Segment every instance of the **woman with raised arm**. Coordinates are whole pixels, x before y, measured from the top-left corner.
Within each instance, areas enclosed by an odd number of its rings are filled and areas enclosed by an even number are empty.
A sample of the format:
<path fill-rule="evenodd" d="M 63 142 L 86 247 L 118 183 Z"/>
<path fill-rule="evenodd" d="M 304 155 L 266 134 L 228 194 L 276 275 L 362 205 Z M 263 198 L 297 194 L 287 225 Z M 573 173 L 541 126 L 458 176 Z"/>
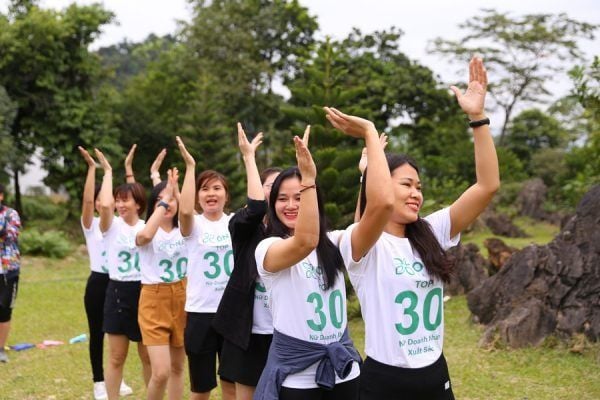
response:
<path fill-rule="evenodd" d="M 259 242 L 266 237 L 264 221 L 267 209 L 267 200 L 272 183 L 282 169 L 270 167 L 259 174 L 255 157 L 257 148 L 262 142 L 263 135 L 259 132 L 250 142 L 240 123 L 237 123 L 238 143 L 245 167 L 247 180 L 247 205 L 236 212 L 229 222 L 233 251 L 234 268 L 218 308 L 213 324 L 214 328 L 224 337 L 220 368 L 223 374 L 235 382 L 236 400 L 252 400 L 257 383 L 264 368 L 272 338 L 273 326 L 267 293 L 257 271 L 254 253 Z"/>
<path fill-rule="evenodd" d="M 184 336 L 185 348 L 188 359 L 192 400 L 208 400 L 211 390 L 217 386 L 216 375 L 216 358 L 221 354 L 223 339 L 212 327 L 212 322 L 233 267 L 231 240 L 227 226 L 231 217 L 223 212 L 229 196 L 227 182 L 224 176 L 215 171 L 209 170 L 202 172 L 194 184 L 195 162 L 178 136 L 177 142 L 187 167 L 181 192 L 180 211 L 180 228 L 188 249 L 188 276 L 186 304 L 187 319 Z M 232 380 L 220 373 L 222 400 L 235 400 L 235 387 Z M 201 214 L 195 214 L 195 207 L 200 208 Z"/>
<path fill-rule="evenodd" d="M 166 389 L 170 400 L 182 399 L 183 394 L 185 354 L 183 336 L 186 318 L 185 312 L 187 256 L 187 249 L 178 225 L 178 172 L 175 167 L 167 171 L 168 179 L 155 185 L 149 197 L 146 224 L 136 235 L 136 241 L 140 257 L 141 279 L 142 286 L 140 295 L 138 319 L 142 336 L 142 341 L 148 352 L 151 366 L 151 376 L 148 386 L 148 400 L 163 399 Z"/>
<path fill-rule="evenodd" d="M 358 399 L 359 355 L 349 337 L 347 328 L 346 295 L 343 273 L 343 260 L 337 248 L 337 233 L 328 234 L 321 195 L 316 180 L 316 168 L 307 146 L 309 133 L 307 129 L 303 140 L 294 137 L 298 167 L 287 168 L 275 179 L 269 199 L 267 226 L 267 237 L 258 244 L 255 254 L 258 271 L 270 296 L 274 332 L 266 366 L 261 376 L 254 396 L 256 400 L 334 399 L 347 400 Z M 373 139 L 378 142 L 376 131 Z"/>
<path fill-rule="evenodd" d="M 102 329 L 104 312 L 104 305 L 109 278 L 106 262 L 106 252 L 103 237 L 99 227 L 99 217 L 94 216 L 94 211 L 99 212 L 99 202 L 97 198 L 101 187 L 95 185 L 96 163 L 85 149 L 80 146 L 78 148 L 88 167 L 83 193 L 81 222 L 90 261 L 90 272 L 85 289 L 84 302 L 90 337 L 89 346 L 89 355 L 93 378 L 93 395 L 95 400 L 102 400 L 107 398 L 103 366 L 104 333 Z M 131 388 L 122 382 L 120 390 L 121 395 L 131 394 Z"/>
<path fill-rule="evenodd" d="M 104 171 L 104 175 L 99 196 L 100 215 L 99 228 L 103 235 L 106 251 L 106 263 L 108 267 L 110 280 L 107 288 L 104 311 L 103 331 L 108 334 L 109 352 L 109 359 L 106 367 L 105 380 L 108 398 L 111 400 L 119 398 L 119 385 L 122 380 L 123 368 L 128 352 L 130 340 L 138 343 L 138 352 L 142 364 L 144 380 L 147 386 L 150 378 L 150 362 L 146 349 L 141 342 L 142 338 L 138 322 L 138 305 L 141 286 L 140 280 L 139 255 L 136 243 L 136 233 L 144 227 L 144 221 L 140 219 L 145 209 L 146 201 L 143 187 L 138 183 L 128 183 L 117 186 L 113 192 L 112 167 L 100 150 L 95 149 L 96 155 Z M 115 208 L 119 216 L 114 216 Z"/>
<path fill-rule="evenodd" d="M 348 270 L 350 279 L 358 295 L 365 324 L 366 350 L 367 358 L 361 371 L 360 400 L 424 399 L 431 400 L 445 400 L 454 399 L 446 361 L 442 352 L 443 338 L 443 282 L 449 279 L 452 266 L 446 254 L 448 248 L 458 243 L 460 234 L 488 205 L 500 184 L 497 158 L 484 109 L 487 80 L 486 71 L 480 58 L 473 58 L 469 65 L 470 75 L 468 89 L 464 94 L 452 87 L 460 106 L 468 116 L 473 130 L 477 181 L 450 206 L 423 218 L 419 214 L 423 199 L 418 169 L 411 159 L 403 155 L 388 155 L 387 160 L 392 182 L 390 186 L 380 184 L 381 173 L 372 169 L 371 157 L 362 182 L 361 209 L 362 216 L 359 223 L 348 228 L 342 237 L 340 249 Z M 392 188 L 394 199 L 393 211 L 386 224 L 368 235 L 359 230 L 364 218 L 378 205 L 372 205 L 372 200 L 388 187 Z M 329 120 L 339 129 L 344 130 L 347 116 L 329 113 Z"/>

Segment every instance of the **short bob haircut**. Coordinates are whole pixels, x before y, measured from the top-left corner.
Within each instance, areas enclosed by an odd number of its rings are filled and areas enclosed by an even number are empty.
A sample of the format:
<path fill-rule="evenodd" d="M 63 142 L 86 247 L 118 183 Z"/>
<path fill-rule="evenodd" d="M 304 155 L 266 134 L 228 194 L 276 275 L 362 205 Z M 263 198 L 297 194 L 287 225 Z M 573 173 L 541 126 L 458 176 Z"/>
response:
<path fill-rule="evenodd" d="M 115 200 L 120 199 L 124 200 L 128 198 L 128 194 L 130 193 L 136 204 L 139 206 L 138 215 L 141 218 L 146 209 L 146 198 L 145 191 L 142 185 L 136 182 L 134 183 L 128 183 L 122 184 L 116 187 L 113 194 Z"/>
<path fill-rule="evenodd" d="M 156 208 L 156 203 L 158 202 L 158 198 L 161 192 L 166 188 L 168 181 L 164 180 L 154 186 L 148 198 L 148 210 L 146 216 L 146 221 L 148 221 L 152 215 Z M 179 202 L 177 202 L 177 209 L 172 219 L 173 226 L 178 228 L 178 212 Z"/>
<path fill-rule="evenodd" d="M 230 198 L 230 193 L 228 183 L 226 177 L 222 174 L 216 171 L 212 170 L 206 170 L 199 174 L 196 180 L 196 197 L 195 201 L 196 207 L 196 211 L 200 213 L 202 212 L 202 208 L 200 207 L 198 194 L 202 187 L 209 182 L 216 179 L 216 180 L 220 181 L 224 188 L 226 193 L 226 199 L 225 203 L 224 208 L 226 208 L 229 202 Z"/>

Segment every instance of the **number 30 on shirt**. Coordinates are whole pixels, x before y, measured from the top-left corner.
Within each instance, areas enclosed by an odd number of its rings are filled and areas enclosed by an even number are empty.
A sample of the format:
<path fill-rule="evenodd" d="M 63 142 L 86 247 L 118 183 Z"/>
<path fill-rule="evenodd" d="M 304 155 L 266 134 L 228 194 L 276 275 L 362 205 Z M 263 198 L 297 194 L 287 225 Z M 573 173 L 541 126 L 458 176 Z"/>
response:
<path fill-rule="evenodd" d="M 402 335 L 410 335 L 416 331 L 421 321 L 420 314 L 416 311 L 419 304 L 419 299 L 418 294 L 410 290 L 399 292 L 395 299 L 395 303 L 402 305 L 404 315 L 410 317 L 410 324 L 396 323 L 395 326 L 397 331 Z M 422 303 L 422 323 L 424 328 L 428 331 L 433 331 L 438 328 L 442 320 L 442 292 L 441 288 L 432 288 L 425 296 Z M 437 308 L 432 309 L 432 301 L 437 297 Z"/>
<path fill-rule="evenodd" d="M 219 254 L 215 252 L 207 252 L 204 256 L 204 260 L 209 260 L 209 270 L 204 271 L 204 275 L 209 279 L 216 279 L 220 276 L 223 269 L 228 278 L 231 274 L 233 266 L 232 265 L 232 261 L 233 251 L 229 249 L 224 255 L 222 260 L 220 260 Z"/>

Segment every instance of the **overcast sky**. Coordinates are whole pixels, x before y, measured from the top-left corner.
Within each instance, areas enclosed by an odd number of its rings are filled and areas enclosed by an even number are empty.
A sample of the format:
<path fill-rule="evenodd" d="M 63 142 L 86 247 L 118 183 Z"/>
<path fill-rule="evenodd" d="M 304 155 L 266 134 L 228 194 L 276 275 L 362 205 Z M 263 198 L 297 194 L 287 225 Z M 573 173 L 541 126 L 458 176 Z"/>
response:
<path fill-rule="evenodd" d="M 446 60 L 427 53 L 427 43 L 434 38 L 440 36 L 453 40 L 462 36 L 458 25 L 482 8 L 491 8 L 516 15 L 531 13 L 556 13 L 565 12 L 572 18 L 582 21 L 600 24 L 600 0 L 592 0 L 403 0 L 300 0 L 318 20 L 320 28 L 319 36 L 327 35 L 339 39 L 345 37 L 354 26 L 365 32 L 370 32 L 396 26 L 404 32 L 401 42 L 401 50 L 410 57 L 419 61 L 439 74 L 446 80 L 452 80 L 452 70 L 448 69 Z M 186 0 L 105 0 L 100 2 L 116 14 L 117 23 L 107 26 L 99 39 L 92 47 L 96 48 L 116 43 L 125 39 L 132 41 L 141 41 L 151 33 L 161 35 L 176 32 L 178 20 L 188 21 L 190 17 L 190 8 Z M 580 46 L 589 57 L 600 54 L 600 39 L 593 41 L 581 41 Z M 41 0 L 42 7 L 63 8 L 73 2 L 70 0 Z M 562 79 L 555 84 L 556 97 L 562 95 L 568 88 L 568 80 Z M 8 0 L 0 0 L 0 11 L 6 12 Z M 76 3 L 87 4 L 95 2 L 88 0 L 78 0 Z"/>
<path fill-rule="evenodd" d="M 318 20 L 320 28 L 319 37 L 327 35 L 339 39 L 345 37 L 354 26 L 366 33 L 395 26 L 404 32 L 401 42 L 401 50 L 411 58 L 419 61 L 430 68 L 445 80 L 450 81 L 456 78 L 449 67 L 447 61 L 436 56 L 427 54 L 427 43 L 437 36 L 455 40 L 462 35 L 458 25 L 482 8 L 491 8 L 516 15 L 531 13 L 567 13 L 571 18 L 600 25 L 600 0 L 403 0 L 300 0 Z M 115 13 L 118 23 L 106 27 L 93 48 L 110 45 L 124 40 L 141 41 L 151 33 L 161 35 L 176 32 L 178 20 L 188 21 L 190 17 L 190 8 L 186 0 L 103 0 L 104 6 Z M 563 75 L 549 86 L 556 98 L 565 94 L 570 88 L 570 81 Z M 600 39 L 592 41 L 581 41 L 579 45 L 589 59 L 600 54 Z M 41 0 L 42 7 L 62 9 L 73 1 L 67 0 Z M 6 12 L 9 0 L 0 0 L 0 12 Z M 88 0 L 77 0 L 81 4 L 95 3 Z"/>

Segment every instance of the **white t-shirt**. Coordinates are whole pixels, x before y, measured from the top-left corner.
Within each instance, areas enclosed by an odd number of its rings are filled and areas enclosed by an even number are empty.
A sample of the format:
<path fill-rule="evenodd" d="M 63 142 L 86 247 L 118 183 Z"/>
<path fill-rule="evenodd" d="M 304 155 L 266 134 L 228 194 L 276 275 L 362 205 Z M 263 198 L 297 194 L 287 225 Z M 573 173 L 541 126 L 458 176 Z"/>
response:
<path fill-rule="evenodd" d="M 106 257 L 106 251 L 104 243 L 104 239 L 99 227 L 99 217 L 94 217 L 91 225 L 88 230 L 83 224 L 83 220 L 81 220 L 82 228 L 90 261 L 90 269 L 94 272 L 107 274 L 108 272 Z"/>
<path fill-rule="evenodd" d="M 138 248 L 140 260 L 141 274 L 141 283 L 146 284 L 169 283 L 180 281 L 186 276 L 187 266 L 188 261 L 187 254 L 187 249 L 183 238 L 178 227 L 174 227 L 169 233 L 159 227 L 152 241 L 145 245 Z"/>
<path fill-rule="evenodd" d="M 140 281 L 141 277 L 139 263 L 139 254 L 135 241 L 136 233 L 144 227 L 145 223 L 141 218 L 133 227 L 129 225 L 120 217 L 114 217 L 110 227 L 104 234 L 104 239 L 107 252 L 107 262 L 110 279 L 118 281 Z"/>
<path fill-rule="evenodd" d="M 270 295 L 260 277 L 258 277 L 256 281 L 255 292 L 255 296 L 253 310 L 253 319 L 252 334 L 273 334 L 273 322 L 269 299 Z"/>
<path fill-rule="evenodd" d="M 411 247 L 408 239 L 394 236 L 384 232 L 376 243 L 359 262 L 352 261 L 351 235 L 356 223 L 347 229 L 341 240 L 340 249 L 349 273 L 350 280 L 357 292 L 365 325 L 366 354 L 375 360 L 388 365 L 407 368 L 419 368 L 430 365 L 440 357 L 443 345 L 444 324 L 443 319 L 443 282 L 429 276 L 418 253 Z M 425 218 L 443 249 L 457 245 L 461 235 L 450 238 L 451 221 L 448 207 L 430 215 Z"/>
<path fill-rule="evenodd" d="M 255 253 L 258 272 L 264 283 L 270 298 L 274 329 L 282 333 L 303 340 L 323 344 L 328 344 L 339 340 L 345 331 L 347 324 L 346 293 L 343 272 L 339 270 L 335 285 L 324 291 L 323 269 L 318 265 L 316 249 L 310 253 L 308 257 L 292 267 L 273 273 L 266 271 L 263 266 L 264 259 L 268 249 L 272 244 L 283 239 L 275 236 L 262 240 L 258 245 Z M 315 382 L 315 378 L 318 362 L 297 373 L 289 375 L 283 382 L 284 387 L 304 389 L 318 387 Z M 336 375 L 336 384 L 356 378 L 360 374 L 358 364 L 354 363 L 351 373 L 343 380 Z M 330 239 L 337 244 L 336 234 L 330 234 Z"/>
<path fill-rule="evenodd" d="M 217 309 L 234 266 L 233 261 L 233 253 L 230 234 L 228 228 L 229 221 L 233 214 L 228 215 L 224 214 L 218 221 L 210 221 L 202 215 L 194 215 L 194 227 L 191 236 L 184 238 L 188 249 L 188 274 L 187 293 L 185 310 L 189 312 L 208 313 L 215 313 Z"/>

